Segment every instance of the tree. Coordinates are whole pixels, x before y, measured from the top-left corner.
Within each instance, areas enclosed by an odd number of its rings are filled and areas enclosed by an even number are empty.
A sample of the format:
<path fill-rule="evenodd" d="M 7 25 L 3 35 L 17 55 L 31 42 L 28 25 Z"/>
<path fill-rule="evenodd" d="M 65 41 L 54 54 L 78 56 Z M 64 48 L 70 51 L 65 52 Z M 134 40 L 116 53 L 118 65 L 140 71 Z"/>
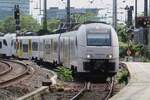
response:
<path fill-rule="evenodd" d="M 3 28 L 5 29 L 2 31 L 6 33 L 11 32 L 11 33 L 15 32 L 15 19 L 14 18 L 10 16 L 11 17 L 7 17 L 2 23 L 3 23 Z"/>
<path fill-rule="evenodd" d="M 47 27 L 49 31 L 53 31 L 53 30 L 57 29 L 58 25 L 60 24 L 60 20 L 56 19 L 49 19 L 47 22 Z"/>
<path fill-rule="evenodd" d="M 41 29 L 39 28 L 41 28 L 39 23 L 31 16 L 21 16 L 21 23 L 20 21 L 21 27 L 21 31 L 24 32 L 29 31 L 33 32 L 37 32 L 37 31 Z"/>
<path fill-rule="evenodd" d="M 37 32 L 39 29 L 40 31 L 40 24 L 31 16 L 21 16 L 20 23 L 21 28 L 21 32 L 28 32 L 26 31 Z M 8 17 L 3 21 L 0 22 L 0 31 L 6 33 L 11 32 L 9 33 L 14 33 L 16 30 L 15 25 L 16 27 L 15 20 L 11 15 L 10 17 Z"/>
<path fill-rule="evenodd" d="M 126 26 L 122 26 L 118 25 L 117 30 L 118 35 L 120 43 L 121 42 L 127 43 L 128 39 L 128 35 L 126 31 L 127 27 Z"/>
<path fill-rule="evenodd" d="M 0 32 L 4 32 L 3 22 L 1 20 L 0 23 Z"/>

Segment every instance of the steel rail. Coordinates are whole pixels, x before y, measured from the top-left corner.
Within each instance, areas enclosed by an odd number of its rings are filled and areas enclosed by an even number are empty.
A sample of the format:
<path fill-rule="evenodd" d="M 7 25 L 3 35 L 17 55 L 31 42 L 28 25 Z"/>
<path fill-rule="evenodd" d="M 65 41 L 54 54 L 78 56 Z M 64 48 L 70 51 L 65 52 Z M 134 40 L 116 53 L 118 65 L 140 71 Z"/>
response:
<path fill-rule="evenodd" d="M 8 73 L 12 70 L 12 68 L 8 63 L 1 61 L 0 62 L 5 64 L 8 68 L 0 73 L 0 76 L 2 76 Z"/>
<path fill-rule="evenodd" d="M 86 90 L 87 86 L 87 85 L 86 81 L 85 84 L 83 88 L 84 89 L 82 89 L 72 98 L 69 100 L 79 100 L 79 99 Z"/>
<path fill-rule="evenodd" d="M 110 91 L 109 90 L 108 94 L 104 100 L 108 100 L 111 95 L 113 91 L 114 83 L 114 77 L 111 78 Z"/>
<path fill-rule="evenodd" d="M 0 86 L 2 86 L 8 83 L 12 82 L 25 76 L 25 74 L 26 76 L 30 69 L 27 65 L 26 65 L 20 62 L 15 61 L 3 60 L 4 61 L 8 61 L 5 63 L 10 62 L 19 64 L 24 67 L 25 67 L 25 69 L 21 74 L 14 77 L 10 79 L 0 82 Z M 11 66 L 11 65 L 10 64 L 10 66 Z"/>

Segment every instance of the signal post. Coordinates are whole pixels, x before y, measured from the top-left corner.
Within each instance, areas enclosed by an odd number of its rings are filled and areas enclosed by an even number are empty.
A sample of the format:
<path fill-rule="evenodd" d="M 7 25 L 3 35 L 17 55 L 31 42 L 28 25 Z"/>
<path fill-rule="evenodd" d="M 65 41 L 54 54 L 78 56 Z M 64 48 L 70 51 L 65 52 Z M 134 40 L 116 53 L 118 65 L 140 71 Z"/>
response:
<path fill-rule="evenodd" d="M 20 12 L 19 5 L 15 5 L 14 10 L 14 17 L 16 26 L 16 30 L 17 34 L 18 34 L 21 28 L 20 27 Z"/>

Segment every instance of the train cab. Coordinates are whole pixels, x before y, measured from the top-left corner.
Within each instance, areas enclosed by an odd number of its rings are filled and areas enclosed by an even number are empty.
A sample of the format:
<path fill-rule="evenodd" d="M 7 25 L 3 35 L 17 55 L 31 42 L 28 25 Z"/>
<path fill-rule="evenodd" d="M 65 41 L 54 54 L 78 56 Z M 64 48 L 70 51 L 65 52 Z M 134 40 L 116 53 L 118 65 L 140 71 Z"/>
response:
<path fill-rule="evenodd" d="M 16 41 L 12 41 L 14 40 L 12 39 L 16 37 L 16 34 L 7 34 L 2 37 L 0 37 L 0 55 L 3 57 L 8 57 L 12 56 L 15 52 L 14 47 L 15 49 L 15 45 L 14 42 Z"/>

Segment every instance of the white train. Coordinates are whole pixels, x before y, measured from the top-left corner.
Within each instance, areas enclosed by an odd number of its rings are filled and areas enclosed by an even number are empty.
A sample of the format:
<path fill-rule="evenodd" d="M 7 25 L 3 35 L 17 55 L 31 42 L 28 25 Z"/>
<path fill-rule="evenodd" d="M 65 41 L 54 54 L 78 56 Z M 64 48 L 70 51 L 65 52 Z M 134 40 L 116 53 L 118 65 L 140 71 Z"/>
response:
<path fill-rule="evenodd" d="M 0 53 L 3 55 L 9 56 L 13 55 L 22 58 L 34 59 L 44 61 L 55 63 L 63 64 L 66 67 L 70 68 L 75 71 L 79 73 L 87 72 L 110 73 L 108 74 L 113 75 L 117 72 L 119 64 L 119 48 L 117 34 L 113 28 L 109 25 L 108 25 L 101 23 L 91 23 L 87 24 L 82 24 L 78 27 L 72 31 L 63 33 L 49 35 L 39 36 L 21 36 L 15 37 L 15 35 L 4 36 L 3 38 L 0 38 Z M 2 47 L 1 48 L 1 44 L 5 46 L 5 42 L 2 40 L 6 40 L 6 42 L 10 45 L 7 45 L 7 49 L 6 51 L 6 46 Z M 12 52 L 9 51 L 11 50 Z"/>

